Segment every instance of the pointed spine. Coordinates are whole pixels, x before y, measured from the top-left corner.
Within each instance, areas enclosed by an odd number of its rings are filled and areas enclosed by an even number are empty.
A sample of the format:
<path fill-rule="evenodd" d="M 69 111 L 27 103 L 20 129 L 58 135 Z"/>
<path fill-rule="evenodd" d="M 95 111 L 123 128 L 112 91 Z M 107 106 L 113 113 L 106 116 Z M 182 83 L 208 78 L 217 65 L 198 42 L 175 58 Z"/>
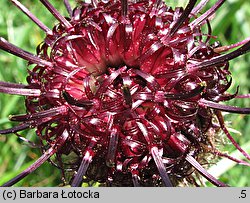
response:
<path fill-rule="evenodd" d="M 184 10 L 182 14 L 174 25 L 171 29 L 170 32 L 170 36 L 173 36 L 178 30 L 182 25 L 183 23 L 188 17 L 195 5 L 197 1 L 198 0 L 190 0 L 188 3 L 188 4 Z"/>
<path fill-rule="evenodd" d="M 160 175 L 165 186 L 168 187 L 173 187 L 173 186 L 166 171 L 166 169 L 163 163 L 163 161 L 160 155 L 159 156 L 159 151 L 157 147 L 152 147 L 151 149 L 151 153 L 157 167 Z"/>
<path fill-rule="evenodd" d="M 66 29 L 71 29 L 72 27 L 72 25 L 57 11 L 48 0 L 40 0 L 43 5 L 47 8 L 56 19 L 64 25 Z"/>
<path fill-rule="evenodd" d="M 199 70 L 213 66 L 214 66 L 225 63 L 244 54 L 250 51 L 250 41 L 248 41 L 248 42 L 236 50 L 230 53 L 217 56 L 212 58 L 208 60 L 205 60 L 199 63 L 194 65 L 194 66 L 189 69 L 189 71 L 194 72 L 198 70 Z"/>
<path fill-rule="evenodd" d="M 229 106 L 222 104 L 221 104 L 214 102 L 203 99 L 202 98 L 199 102 L 200 105 L 203 106 L 218 110 L 232 113 L 246 114 L 250 114 L 250 108 L 242 108 L 233 106 Z"/>
<path fill-rule="evenodd" d="M 237 149 L 249 160 L 250 160 L 250 156 L 246 151 L 241 148 L 237 142 L 236 142 L 227 129 L 225 125 L 223 117 L 221 113 L 222 112 L 217 111 L 215 112 L 218 119 L 221 127 L 224 132 L 228 138 Z"/>
<path fill-rule="evenodd" d="M 53 67 L 53 64 L 50 62 L 42 59 L 37 56 L 30 53 L 10 43 L 6 40 L 4 38 L 0 37 L 0 48 L 10 53 L 26 60 L 32 63 L 43 66 Z"/>
<path fill-rule="evenodd" d="M 199 173 L 209 181 L 213 184 L 219 187 L 227 187 L 229 186 L 221 182 L 214 177 L 205 170 L 192 156 L 188 154 L 186 157 L 186 160 L 195 168 L 196 168 Z"/>
<path fill-rule="evenodd" d="M 215 6 L 213 6 L 198 18 L 196 19 L 191 23 L 190 22 L 190 27 L 193 29 L 195 29 L 193 28 L 209 18 L 212 15 L 219 9 L 226 0 L 219 0 L 213 5 Z"/>
<path fill-rule="evenodd" d="M 64 0 L 64 4 L 68 13 L 70 16 L 71 17 L 72 17 L 72 13 L 73 13 L 72 9 L 68 0 Z"/>
<path fill-rule="evenodd" d="M 17 0 L 11 0 L 12 3 L 17 7 L 25 14 L 35 23 L 45 32 L 48 34 L 53 34 L 51 30 L 46 26 L 34 15 L 22 4 Z"/>
<path fill-rule="evenodd" d="M 1 86 L 1 83 L 0 86 L 0 92 L 14 95 L 31 96 L 39 97 L 41 95 L 41 91 L 38 89 L 32 89 L 17 87 L 11 87 Z"/>
<path fill-rule="evenodd" d="M 122 15 L 123 17 L 127 16 L 128 10 L 128 0 L 121 0 L 122 10 Z"/>
<path fill-rule="evenodd" d="M 71 184 L 72 187 L 79 187 L 82 182 L 84 176 L 89 166 L 92 161 L 93 155 L 94 153 L 92 149 L 95 145 L 97 140 L 94 138 L 93 137 L 86 151 L 85 150 L 84 158 L 83 156 L 82 161 L 79 168 L 78 169 L 77 173 L 73 180 Z"/>

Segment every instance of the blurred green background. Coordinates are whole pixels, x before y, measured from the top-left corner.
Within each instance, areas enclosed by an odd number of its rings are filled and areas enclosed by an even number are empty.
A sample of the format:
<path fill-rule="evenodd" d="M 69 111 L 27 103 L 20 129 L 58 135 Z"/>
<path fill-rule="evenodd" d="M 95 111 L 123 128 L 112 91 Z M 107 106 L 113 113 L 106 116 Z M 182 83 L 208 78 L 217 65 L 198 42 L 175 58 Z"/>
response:
<path fill-rule="evenodd" d="M 211 22 L 213 30 L 213 34 L 217 36 L 220 41 L 224 45 L 234 43 L 244 39 L 250 36 L 250 0 L 227 0 L 223 7 L 218 10 L 215 17 Z M 8 0 L 2 0 L 0 8 L 0 36 L 4 37 L 14 44 L 30 52 L 35 53 L 36 46 L 43 41 L 44 33 Z M 12 178 L 34 162 L 40 155 L 40 151 L 25 144 L 13 134 L 7 135 L 0 135 L 0 185 Z M 27 75 L 27 62 L 0 50 L 0 81 L 24 83 Z M 222 167 L 212 168 L 216 173 L 221 174 L 220 180 L 230 185 L 239 187 L 250 186 L 250 168 L 245 166 L 235 165 L 231 165 L 232 162 L 222 162 Z M 245 94 L 250 93 L 250 53 L 230 62 L 230 66 L 233 77 L 233 85 L 230 89 L 231 93 L 235 92 L 237 85 L 240 85 L 240 93 Z M 17 184 L 15 186 L 55 186 L 60 184 L 60 171 L 46 162 L 37 170 Z M 25 113 L 24 98 L 19 96 L 0 94 L 0 129 L 5 129 L 17 124 L 8 122 L 8 115 L 15 114 Z M 250 153 L 250 116 L 231 114 L 227 114 L 226 119 L 234 137 L 241 146 L 244 146 Z M 56 21 L 53 17 L 42 5 L 38 0 L 22 0 L 21 2 L 25 5 L 45 24 L 51 28 L 55 25 Z M 63 0 L 49 0 L 63 15 L 67 15 L 63 4 Z M 250 99 L 239 99 L 236 101 L 230 101 L 229 104 L 245 107 L 250 107 Z M 186 6 L 186 0 L 166 0 L 167 4 L 171 6 Z M 36 141 L 36 136 L 33 130 L 28 130 L 19 134 L 31 140 Z M 235 152 L 235 148 L 231 144 L 225 140 L 225 150 L 230 153 Z M 212 6 L 215 0 L 211 0 L 207 7 Z M 72 5 L 76 5 L 74 0 L 70 0 Z M 236 152 L 235 156 L 240 156 Z"/>

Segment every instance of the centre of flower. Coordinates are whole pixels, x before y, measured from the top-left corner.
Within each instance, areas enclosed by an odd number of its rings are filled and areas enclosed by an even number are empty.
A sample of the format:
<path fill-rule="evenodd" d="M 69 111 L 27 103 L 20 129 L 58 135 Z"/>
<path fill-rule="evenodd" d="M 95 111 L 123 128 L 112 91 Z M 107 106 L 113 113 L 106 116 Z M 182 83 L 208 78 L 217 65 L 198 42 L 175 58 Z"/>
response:
<path fill-rule="evenodd" d="M 32 114 L 48 109 L 55 109 L 49 122 L 43 122 L 37 131 L 46 142 L 51 142 L 53 136 L 62 132 L 65 128 L 73 132 L 68 145 L 62 149 L 63 153 L 67 153 L 72 150 L 84 158 L 83 164 L 86 169 L 94 156 L 105 162 L 107 167 L 123 173 L 127 170 L 136 176 L 138 170 L 148 170 L 156 166 L 165 185 L 171 185 L 161 157 L 165 153 L 170 159 L 179 157 L 191 150 L 191 141 L 184 135 L 193 136 L 186 129 L 193 127 L 198 133 L 194 139 L 203 141 L 202 132 L 206 132 L 210 125 L 211 118 L 209 110 L 199 108 L 198 100 L 205 94 L 208 80 L 215 79 L 216 72 L 213 67 L 207 71 L 198 71 L 194 74 L 188 71 L 186 64 L 190 56 L 194 59 L 212 58 L 215 54 L 210 47 L 200 45 L 196 49 L 192 37 L 194 32 L 200 33 L 199 27 L 192 31 L 188 24 L 184 23 L 177 33 L 168 34 L 176 22 L 176 16 L 180 16 L 183 11 L 178 9 L 174 10 L 163 6 L 161 10 L 156 11 L 152 2 L 140 4 L 135 3 L 128 6 L 130 12 L 123 16 L 120 1 L 105 4 L 101 1 L 96 9 L 90 3 L 79 7 L 74 10 L 70 22 L 72 28 L 59 23 L 53 30 L 53 35 L 47 35 L 45 42 L 38 47 L 38 54 L 45 60 L 51 61 L 53 66 L 49 67 L 37 66 L 31 71 L 27 81 L 31 87 L 42 90 L 40 97 L 27 97 L 27 108 Z M 165 159 L 165 163 L 171 164 L 170 160 Z M 184 170 L 189 171 L 191 165 Z M 42 136 L 44 130 L 47 136 Z M 157 165 L 152 164 L 152 158 Z M 209 84 L 212 89 L 214 84 Z M 117 6 L 118 10 L 113 8 Z M 105 5 L 105 9 L 101 8 Z"/>

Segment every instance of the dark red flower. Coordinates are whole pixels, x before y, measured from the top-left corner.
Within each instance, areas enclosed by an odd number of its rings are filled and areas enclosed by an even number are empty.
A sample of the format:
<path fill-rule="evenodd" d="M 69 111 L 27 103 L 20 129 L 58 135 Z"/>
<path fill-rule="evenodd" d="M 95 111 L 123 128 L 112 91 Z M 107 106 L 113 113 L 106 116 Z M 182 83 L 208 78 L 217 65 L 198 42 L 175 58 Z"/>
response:
<path fill-rule="evenodd" d="M 226 0 L 219 0 L 208 10 L 201 14 L 199 13 L 208 1 L 202 0 L 196 5 L 197 0 L 190 0 L 185 9 L 181 8 L 173 9 L 160 0 L 138 1 L 117 0 L 81 2 L 73 11 L 66 0 L 64 1 L 70 17 L 65 18 L 46 0 L 40 0 L 59 22 L 52 30 L 46 27 L 17 0 L 11 1 L 34 21 L 46 34 L 44 42 L 37 47 L 37 55 L 33 55 L 15 46 L 4 39 L 0 38 L 0 48 L 37 65 L 28 74 L 27 85 L 0 82 L 0 92 L 26 96 L 27 114 L 11 116 L 10 120 L 21 122 L 17 126 L 10 129 L 1 130 L 0 134 L 14 133 L 29 128 L 35 128 L 37 135 L 41 141 L 43 154 L 36 162 L 3 186 L 11 186 L 36 169 L 53 155 L 57 154 L 57 160 L 54 164 L 63 171 L 63 177 L 68 170 L 74 174 L 68 181 L 73 186 L 80 186 L 82 182 L 97 181 L 107 186 L 176 186 L 184 180 L 196 185 L 194 170 L 217 186 L 227 186 L 210 175 L 203 167 L 206 159 L 211 154 L 229 158 L 241 164 L 250 165 L 246 162 L 229 156 L 216 149 L 210 139 L 222 130 L 236 147 L 250 160 L 250 156 L 236 143 L 226 128 L 221 111 L 234 113 L 249 114 L 250 109 L 228 106 L 218 103 L 236 98 L 237 92 L 233 95 L 226 93 L 232 82 L 228 61 L 249 51 L 250 44 L 249 39 L 227 47 L 215 47 L 208 42 L 212 36 L 209 19 Z M 79 159 L 69 163 L 61 156 L 75 153 Z M 239 48 L 226 54 L 221 53 L 239 46 Z M 208 34 L 202 31 L 202 26 L 208 26 Z"/>

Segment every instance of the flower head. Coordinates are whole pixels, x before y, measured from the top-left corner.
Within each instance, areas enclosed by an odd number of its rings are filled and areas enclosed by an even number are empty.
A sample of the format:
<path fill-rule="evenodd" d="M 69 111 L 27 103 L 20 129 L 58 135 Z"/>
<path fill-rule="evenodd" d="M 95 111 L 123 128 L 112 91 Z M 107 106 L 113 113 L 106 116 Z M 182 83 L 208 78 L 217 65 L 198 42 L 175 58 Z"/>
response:
<path fill-rule="evenodd" d="M 214 147 L 211 137 L 215 137 L 219 131 L 223 131 L 235 147 L 250 161 L 250 156 L 235 142 L 227 129 L 221 112 L 249 114 L 250 109 L 230 106 L 219 103 L 238 97 L 249 97 L 227 93 L 232 81 L 229 66 L 229 61 L 249 51 L 250 44 L 249 39 L 226 47 L 216 47 L 209 43 L 212 36 L 209 19 L 226 0 L 219 0 L 209 9 L 202 14 L 200 12 L 208 1 L 202 0 L 197 4 L 197 0 L 190 0 L 185 8 L 171 8 L 160 0 L 118 0 L 100 1 L 94 0 L 90 3 L 80 2 L 78 6 L 72 10 L 68 1 L 64 1 L 70 17 L 63 17 L 51 4 L 48 0 L 39 0 L 52 13 L 59 22 L 53 29 L 48 28 L 17 0 L 11 0 L 47 34 L 44 40 L 37 48 L 37 56 L 29 53 L 1 38 L 0 48 L 22 58 L 35 65 L 28 73 L 27 85 L 0 82 L 0 92 L 25 96 L 27 114 L 11 116 L 9 120 L 21 123 L 13 128 L 1 130 L 0 134 L 14 133 L 30 128 L 35 128 L 40 141 L 43 154 L 36 162 L 4 185 L 11 186 L 35 170 L 53 155 L 57 156 L 55 165 L 62 170 L 63 177 L 68 170 L 74 174 L 67 181 L 73 186 L 79 186 L 83 182 L 93 180 L 109 186 L 175 186 L 184 180 L 196 185 L 194 170 L 217 186 L 226 186 L 207 172 L 203 166 L 210 155 L 218 155 L 249 166 L 247 162 L 226 155 Z M 73 153 L 77 156 L 76 160 L 69 162 L 62 157 Z M 225 54 L 221 53 L 236 47 L 240 48 Z M 208 34 L 203 31 L 203 26 L 208 26 Z"/>

